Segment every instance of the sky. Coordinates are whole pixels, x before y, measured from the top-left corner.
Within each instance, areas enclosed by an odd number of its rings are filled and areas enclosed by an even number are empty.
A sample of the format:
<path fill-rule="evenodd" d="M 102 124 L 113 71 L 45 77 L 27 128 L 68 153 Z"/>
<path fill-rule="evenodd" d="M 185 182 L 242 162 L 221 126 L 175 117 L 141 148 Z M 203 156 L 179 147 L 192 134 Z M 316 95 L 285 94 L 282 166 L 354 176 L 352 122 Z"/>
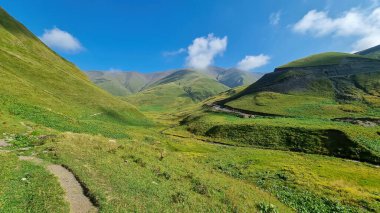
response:
<path fill-rule="evenodd" d="M 132 0 L 4 0 L 0 4 L 4 9 L 28 28 L 45 43 L 61 55 L 74 63 L 82 70 L 114 70 L 152 72 L 188 67 L 199 69 L 203 69 L 209 66 L 232 67 L 254 72 L 271 72 L 276 67 L 296 59 L 317 53 L 330 51 L 353 52 L 380 44 L 380 2 L 376 0 Z"/>

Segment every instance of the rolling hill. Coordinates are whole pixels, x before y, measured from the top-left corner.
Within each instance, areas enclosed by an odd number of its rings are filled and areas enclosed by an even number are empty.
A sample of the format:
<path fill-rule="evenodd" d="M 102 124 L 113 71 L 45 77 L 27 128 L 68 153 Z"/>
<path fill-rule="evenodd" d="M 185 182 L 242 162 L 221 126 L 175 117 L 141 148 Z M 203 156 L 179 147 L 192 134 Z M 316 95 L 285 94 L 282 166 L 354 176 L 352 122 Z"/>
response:
<path fill-rule="evenodd" d="M 244 81 L 227 71 L 215 70 L 209 73 L 202 73 L 191 70 L 179 70 L 147 76 L 134 73 L 116 75 L 110 79 L 118 82 L 117 87 L 102 81 L 103 73 L 94 73 L 103 85 L 115 90 L 120 95 L 142 90 L 127 97 L 114 97 L 91 82 L 83 72 L 48 48 L 23 26 L 0 8 L 0 212 L 49 212 L 66 213 L 75 210 L 84 212 L 89 205 L 94 212 L 308 212 L 380 212 L 380 153 L 379 126 L 363 126 L 329 120 L 325 117 L 311 118 L 305 114 L 308 110 L 312 112 L 322 98 L 340 106 L 341 102 L 360 104 L 360 100 L 350 101 L 335 95 L 335 88 L 328 97 L 304 86 L 293 90 L 290 84 L 286 93 L 277 92 L 261 93 L 273 85 L 296 78 L 314 75 L 309 81 L 317 79 L 317 73 L 307 71 L 278 69 L 279 78 L 265 77 L 273 83 L 258 92 L 267 98 L 256 97 L 267 111 L 292 106 L 291 96 L 300 97 L 295 105 L 312 98 L 316 103 L 299 112 L 285 111 L 299 117 L 263 116 L 247 119 L 223 112 L 210 111 L 206 106 L 236 94 L 251 95 L 245 85 L 220 93 L 229 88 L 216 79 L 232 78 L 237 85 Z M 375 103 L 378 98 L 378 78 L 367 72 L 376 60 L 368 60 L 360 73 L 351 72 L 350 76 L 337 75 L 351 81 L 353 76 L 362 86 L 354 85 L 357 90 L 363 87 Z M 134 107 L 128 101 L 147 111 L 155 111 L 161 120 L 154 125 Z M 338 76 L 329 76 L 329 71 L 323 75 L 327 81 Z M 372 106 L 372 117 L 380 114 Z M 346 59 L 342 56 L 342 61 L 333 63 L 339 67 Z M 329 94 L 328 86 L 319 88 Z M 370 107 L 368 103 L 361 103 L 363 107 Z M 276 105 L 269 101 L 278 101 Z"/>
<path fill-rule="evenodd" d="M 141 91 L 146 87 L 160 79 L 165 77 L 174 71 L 159 72 L 155 73 L 147 73 L 147 74 L 135 72 L 111 71 L 90 71 L 86 73 L 90 79 L 92 81 L 101 88 L 107 91 L 116 96 L 125 96 L 133 94 Z"/>
<path fill-rule="evenodd" d="M 322 53 L 298 60 L 292 62 L 278 68 L 273 72 L 266 75 L 243 91 L 230 98 L 220 102 L 235 108 L 266 113 L 294 116 L 298 116 L 302 115 L 307 116 L 337 117 L 352 116 L 373 116 L 373 110 L 376 110 L 380 103 L 378 98 L 380 93 L 380 60 L 375 59 L 352 54 L 340 53 Z"/>
<path fill-rule="evenodd" d="M 283 66 L 276 68 L 274 72 L 266 74 L 259 80 L 246 88 L 223 99 L 214 99 L 213 103 L 206 102 L 204 106 L 181 121 L 187 130 L 193 134 L 223 143 L 232 145 L 260 147 L 334 156 L 339 157 L 369 162 L 377 164 L 380 162 L 380 141 L 378 136 L 380 131 L 380 60 L 352 54 L 340 53 L 322 53 L 291 62 Z"/>
<path fill-rule="evenodd" d="M 119 96 L 127 96 L 144 90 L 145 89 L 150 88 L 151 85 L 160 80 L 166 77 L 171 74 L 182 70 L 181 68 L 176 70 L 171 70 L 163 72 L 145 73 L 134 72 L 112 71 L 90 71 L 86 72 L 90 79 L 98 86 L 114 95 Z M 204 78 L 208 77 L 209 78 L 217 81 L 231 88 L 239 86 L 251 84 L 259 79 L 263 75 L 260 73 L 247 72 L 236 69 L 227 69 L 216 67 L 211 67 L 205 71 L 200 71 L 199 70 L 200 74 L 204 74 Z"/>
<path fill-rule="evenodd" d="M 125 133 L 117 132 L 113 126 L 122 123 L 126 125 L 145 125 L 151 123 L 135 107 L 112 96 L 99 88 L 88 79 L 86 75 L 73 64 L 64 59 L 51 50 L 21 24 L 7 14 L 4 10 L 0 8 L 0 105 L 1 117 L 16 117 L 59 130 L 91 133 L 98 132 L 110 135 L 126 135 Z"/>
<path fill-rule="evenodd" d="M 124 98 L 129 102 L 134 104 L 144 111 L 170 111 L 177 110 L 206 99 L 230 88 L 202 73 L 190 70 L 178 70 L 148 86 L 143 91 Z"/>

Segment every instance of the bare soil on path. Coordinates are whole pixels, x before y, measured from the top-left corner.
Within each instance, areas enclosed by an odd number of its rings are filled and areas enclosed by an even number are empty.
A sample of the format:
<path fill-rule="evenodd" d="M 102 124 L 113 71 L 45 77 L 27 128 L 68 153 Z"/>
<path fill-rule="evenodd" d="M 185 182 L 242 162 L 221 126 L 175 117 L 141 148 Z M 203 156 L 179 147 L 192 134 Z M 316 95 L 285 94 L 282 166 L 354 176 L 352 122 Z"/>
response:
<path fill-rule="evenodd" d="M 0 147 L 6 147 L 11 145 L 9 144 L 5 141 L 6 140 L 0 139 L 0 140 Z"/>

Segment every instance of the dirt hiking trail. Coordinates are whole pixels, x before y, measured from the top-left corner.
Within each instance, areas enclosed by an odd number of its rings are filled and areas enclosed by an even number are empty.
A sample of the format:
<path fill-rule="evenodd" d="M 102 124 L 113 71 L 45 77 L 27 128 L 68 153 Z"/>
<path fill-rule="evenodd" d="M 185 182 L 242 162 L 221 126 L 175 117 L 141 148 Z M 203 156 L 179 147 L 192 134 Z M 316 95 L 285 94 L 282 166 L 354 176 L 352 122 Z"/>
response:
<path fill-rule="evenodd" d="M 70 204 L 70 213 L 95 213 L 99 211 L 92 203 L 89 198 L 85 196 L 83 188 L 73 174 L 67 169 L 60 165 L 49 164 L 45 164 L 43 160 L 34 157 L 30 157 L 20 156 L 20 160 L 32 162 L 36 164 L 45 166 L 48 171 L 58 178 L 59 183 L 65 192 L 65 197 L 66 201 Z"/>

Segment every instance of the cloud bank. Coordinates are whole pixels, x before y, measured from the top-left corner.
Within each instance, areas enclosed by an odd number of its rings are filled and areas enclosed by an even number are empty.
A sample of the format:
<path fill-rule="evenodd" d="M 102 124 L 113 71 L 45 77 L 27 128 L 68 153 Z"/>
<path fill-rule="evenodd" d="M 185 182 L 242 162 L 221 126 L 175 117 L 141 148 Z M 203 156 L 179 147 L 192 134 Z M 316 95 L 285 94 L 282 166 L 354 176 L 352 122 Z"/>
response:
<path fill-rule="evenodd" d="M 186 60 L 186 66 L 197 69 L 205 69 L 213 64 L 215 57 L 223 54 L 227 47 L 227 37 L 220 38 L 216 37 L 212 34 L 210 34 L 206 37 L 201 37 L 194 39 L 193 43 L 188 47 L 188 56 Z"/>
<path fill-rule="evenodd" d="M 380 44 L 380 7 L 376 7 L 371 9 L 361 9 L 353 8 L 349 11 L 345 11 L 340 17 L 333 18 L 329 16 L 328 12 L 324 11 L 311 10 L 300 20 L 293 26 L 293 31 L 302 34 L 310 34 L 316 37 L 330 36 L 339 37 L 353 37 L 358 39 L 352 44 L 353 51 L 360 51 Z"/>
<path fill-rule="evenodd" d="M 257 68 L 261 67 L 269 63 L 270 59 L 270 57 L 266 55 L 262 54 L 255 56 L 247 56 L 238 63 L 237 68 L 246 71 L 250 71 Z"/>
<path fill-rule="evenodd" d="M 71 34 L 56 27 L 52 28 L 54 29 L 45 30 L 44 34 L 43 35 L 39 37 L 45 44 L 51 48 L 62 51 L 70 53 L 77 53 L 84 50 L 83 46 L 81 44 L 78 39 L 77 39 L 72 35 Z"/>

